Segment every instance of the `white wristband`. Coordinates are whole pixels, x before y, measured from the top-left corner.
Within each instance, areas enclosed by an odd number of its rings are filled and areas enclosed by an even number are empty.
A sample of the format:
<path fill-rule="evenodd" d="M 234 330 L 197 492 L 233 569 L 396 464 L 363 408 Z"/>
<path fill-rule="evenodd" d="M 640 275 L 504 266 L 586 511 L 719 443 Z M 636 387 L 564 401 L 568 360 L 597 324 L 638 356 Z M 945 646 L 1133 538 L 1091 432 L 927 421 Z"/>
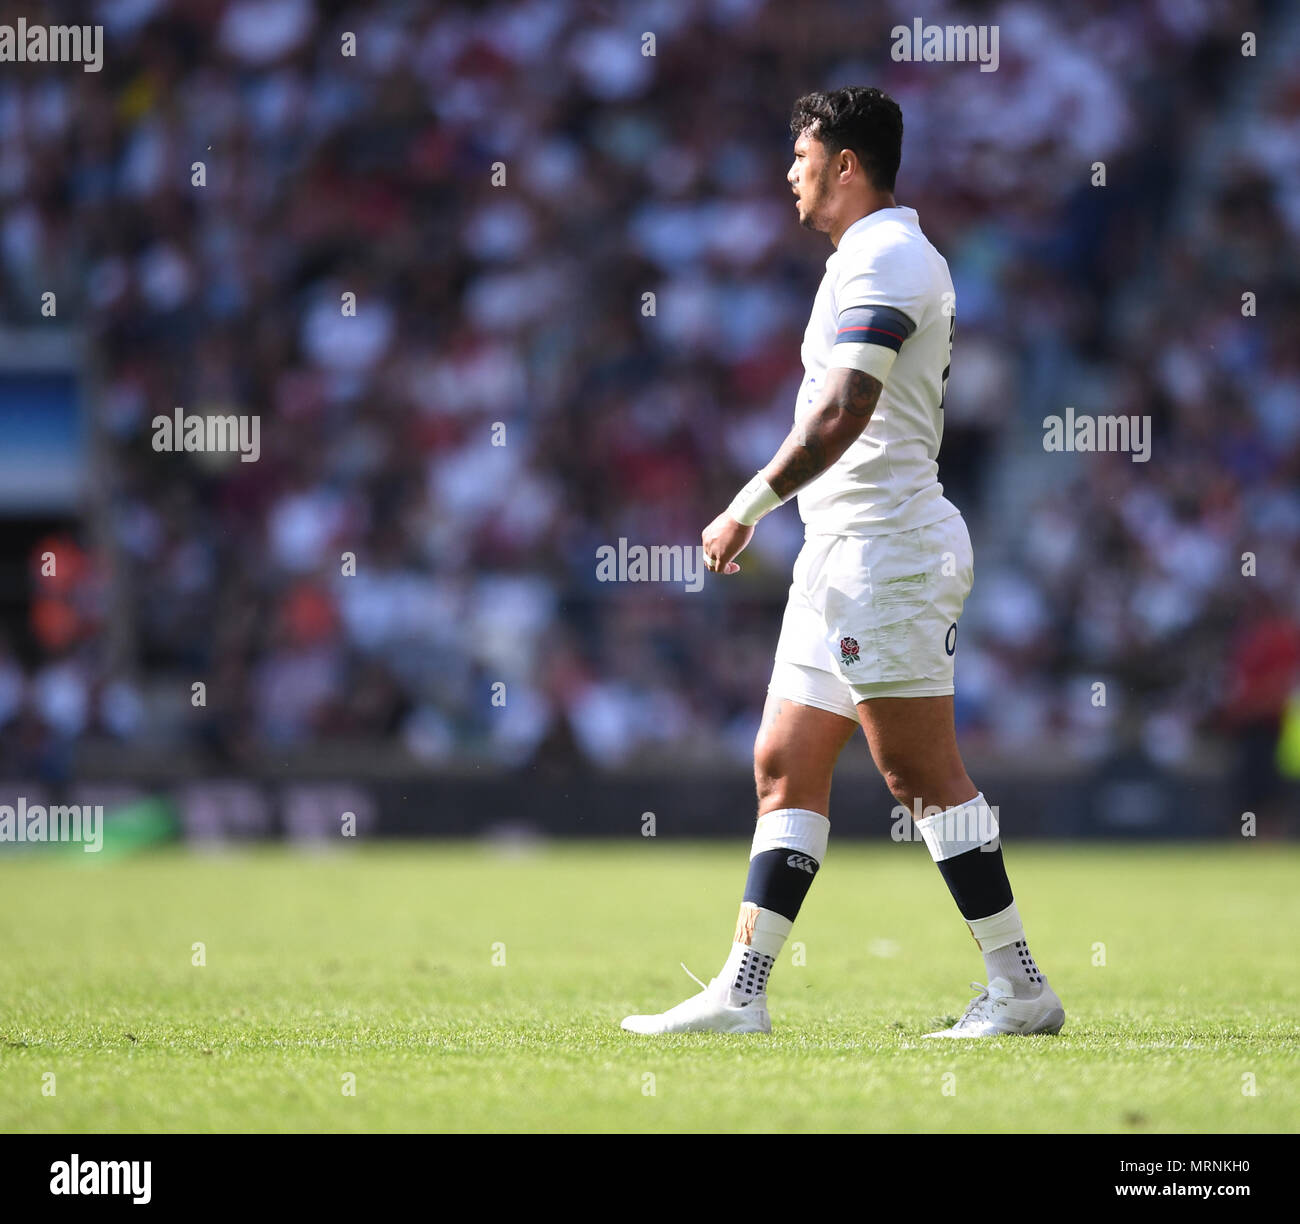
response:
<path fill-rule="evenodd" d="M 760 471 L 736 494 L 726 512 L 737 522 L 746 526 L 753 526 L 766 514 L 783 504 L 783 500 L 766 481 Z"/>

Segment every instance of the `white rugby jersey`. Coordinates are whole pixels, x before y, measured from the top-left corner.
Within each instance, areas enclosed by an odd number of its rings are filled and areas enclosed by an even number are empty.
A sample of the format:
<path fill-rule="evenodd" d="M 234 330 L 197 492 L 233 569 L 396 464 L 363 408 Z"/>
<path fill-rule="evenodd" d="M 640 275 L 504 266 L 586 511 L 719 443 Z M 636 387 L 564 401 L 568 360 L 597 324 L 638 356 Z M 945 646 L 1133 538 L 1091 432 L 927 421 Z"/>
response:
<path fill-rule="evenodd" d="M 846 367 L 866 371 L 884 385 L 869 423 L 843 456 L 797 495 L 806 534 L 886 535 L 927 525 L 959 512 L 943 495 L 936 462 L 943 430 L 942 405 L 950 363 L 955 297 L 947 263 L 922 232 L 914 208 L 894 207 L 871 212 L 848 227 L 827 263 L 801 347 L 805 375 L 796 404 L 796 420 L 810 409 L 822 394 L 828 369 Z"/>

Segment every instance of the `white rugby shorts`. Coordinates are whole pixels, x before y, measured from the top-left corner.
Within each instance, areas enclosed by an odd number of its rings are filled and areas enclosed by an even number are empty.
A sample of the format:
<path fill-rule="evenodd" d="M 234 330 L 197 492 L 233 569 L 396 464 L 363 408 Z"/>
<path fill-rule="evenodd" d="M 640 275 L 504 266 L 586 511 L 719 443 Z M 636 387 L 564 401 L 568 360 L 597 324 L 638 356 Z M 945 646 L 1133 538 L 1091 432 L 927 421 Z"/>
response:
<path fill-rule="evenodd" d="M 963 516 L 956 514 L 918 529 L 876 536 L 810 535 L 797 557 L 768 693 L 857 719 L 856 703 L 871 698 L 952 695 L 958 620 L 973 583 L 973 549 Z"/>

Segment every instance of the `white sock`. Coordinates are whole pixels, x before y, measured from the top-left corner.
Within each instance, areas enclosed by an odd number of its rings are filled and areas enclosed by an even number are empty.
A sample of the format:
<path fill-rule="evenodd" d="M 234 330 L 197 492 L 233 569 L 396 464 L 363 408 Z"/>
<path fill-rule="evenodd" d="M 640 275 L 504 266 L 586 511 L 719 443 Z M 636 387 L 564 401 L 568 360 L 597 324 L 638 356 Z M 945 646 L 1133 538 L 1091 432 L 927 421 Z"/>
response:
<path fill-rule="evenodd" d="M 1014 901 L 1001 912 L 979 919 L 968 920 L 968 924 L 981 950 L 989 980 L 999 977 L 1009 982 L 1016 998 L 1032 998 L 1041 993 L 1045 979 L 1029 951 L 1023 926 Z"/>
<path fill-rule="evenodd" d="M 793 926 L 793 921 L 782 914 L 746 900 L 741 905 L 729 955 L 716 980 L 716 988 L 725 1002 L 732 1006 L 746 1005 L 756 997 L 765 994 L 768 977 Z M 814 868 L 823 861 L 828 843 L 829 821 L 819 813 L 803 809 L 782 809 L 759 816 L 751 846 L 750 860 L 767 851 L 788 849 L 814 859 Z"/>
<path fill-rule="evenodd" d="M 718 986 L 730 992 L 732 1005 L 739 1005 L 765 992 L 769 974 L 793 926 L 791 921 L 773 911 L 745 902 L 741 906 L 731 950 L 718 977 Z"/>

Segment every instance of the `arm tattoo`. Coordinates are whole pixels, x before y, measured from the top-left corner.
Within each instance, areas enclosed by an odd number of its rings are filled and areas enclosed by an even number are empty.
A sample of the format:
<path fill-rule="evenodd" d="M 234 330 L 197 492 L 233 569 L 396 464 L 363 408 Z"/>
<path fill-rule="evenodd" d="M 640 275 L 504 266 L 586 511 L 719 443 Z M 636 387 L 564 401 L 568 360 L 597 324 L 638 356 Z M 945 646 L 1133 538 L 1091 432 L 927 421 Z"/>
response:
<path fill-rule="evenodd" d="M 877 403 L 883 385 L 870 375 L 853 369 L 836 368 L 830 373 L 822 398 L 813 411 L 799 421 L 764 472 L 765 479 L 779 496 L 786 497 L 817 477 L 838 460 L 867 425 Z"/>
<path fill-rule="evenodd" d="M 871 376 L 855 370 L 848 370 L 848 377 L 844 382 L 842 394 L 842 404 L 846 412 L 856 418 L 862 418 L 865 422 L 872 415 L 883 385 Z"/>

